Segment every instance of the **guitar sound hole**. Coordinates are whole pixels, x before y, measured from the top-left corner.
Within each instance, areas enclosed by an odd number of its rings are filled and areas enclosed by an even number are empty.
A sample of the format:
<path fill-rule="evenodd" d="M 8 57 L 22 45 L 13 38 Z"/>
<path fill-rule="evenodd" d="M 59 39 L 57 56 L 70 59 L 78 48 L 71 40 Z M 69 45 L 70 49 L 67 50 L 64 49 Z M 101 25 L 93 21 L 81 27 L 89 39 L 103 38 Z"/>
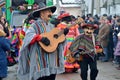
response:
<path fill-rule="evenodd" d="M 57 33 L 56 35 L 55 33 L 54 38 L 56 38 L 57 40 L 58 37 Z"/>

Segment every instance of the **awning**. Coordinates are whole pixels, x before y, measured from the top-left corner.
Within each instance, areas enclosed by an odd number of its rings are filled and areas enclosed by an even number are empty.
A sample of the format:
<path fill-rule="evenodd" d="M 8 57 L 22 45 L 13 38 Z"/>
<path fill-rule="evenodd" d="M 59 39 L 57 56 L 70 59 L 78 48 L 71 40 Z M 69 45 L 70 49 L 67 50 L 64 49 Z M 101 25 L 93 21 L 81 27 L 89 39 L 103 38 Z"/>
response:
<path fill-rule="evenodd" d="M 0 7 L 4 6 L 5 4 L 5 0 L 0 0 Z"/>

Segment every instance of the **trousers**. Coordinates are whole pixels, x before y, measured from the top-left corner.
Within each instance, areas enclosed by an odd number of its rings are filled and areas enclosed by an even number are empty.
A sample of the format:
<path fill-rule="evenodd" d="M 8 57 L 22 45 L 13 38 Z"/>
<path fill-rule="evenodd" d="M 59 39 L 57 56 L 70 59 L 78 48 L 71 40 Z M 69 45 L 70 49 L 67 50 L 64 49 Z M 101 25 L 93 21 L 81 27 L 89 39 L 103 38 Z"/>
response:
<path fill-rule="evenodd" d="M 78 63 L 80 66 L 81 72 L 80 77 L 81 75 L 82 80 L 89 80 L 87 79 L 88 75 L 88 67 L 90 67 L 90 80 L 96 80 L 97 74 L 98 76 L 98 71 L 97 66 L 96 57 L 94 60 L 90 57 L 85 58 L 87 57 L 83 57 L 83 60 L 78 62 Z"/>

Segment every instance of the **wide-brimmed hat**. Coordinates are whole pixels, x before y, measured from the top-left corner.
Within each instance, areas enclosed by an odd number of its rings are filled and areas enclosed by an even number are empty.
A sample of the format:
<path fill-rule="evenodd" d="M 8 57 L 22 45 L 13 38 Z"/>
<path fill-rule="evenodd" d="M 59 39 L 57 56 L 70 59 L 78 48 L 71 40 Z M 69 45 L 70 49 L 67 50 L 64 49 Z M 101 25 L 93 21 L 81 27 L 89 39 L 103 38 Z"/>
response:
<path fill-rule="evenodd" d="M 60 15 L 58 17 L 59 20 L 65 17 L 69 17 L 72 16 L 68 13 L 66 12 L 64 13 L 63 13 Z"/>
<path fill-rule="evenodd" d="M 39 17 L 40 15 L 40 13 L 39 12 L 43 10 L 50 9 L 52 12 L 53 14 L 56 10 L 56 6 L 47 6 L 42 2 L 41 2 L 37 5 L 39 6 L 38 9 L 34 10 L 32 13 L 34 17 Z"/>
<path fill-rule="evenodd" d="M 98 27 L 98 25 L 93 22 L 87 22 L 89 23 L 85 23 L 82 27 L 83 29 L 87 27 L 92 27 L 93 29 L 97 29 Z"/>

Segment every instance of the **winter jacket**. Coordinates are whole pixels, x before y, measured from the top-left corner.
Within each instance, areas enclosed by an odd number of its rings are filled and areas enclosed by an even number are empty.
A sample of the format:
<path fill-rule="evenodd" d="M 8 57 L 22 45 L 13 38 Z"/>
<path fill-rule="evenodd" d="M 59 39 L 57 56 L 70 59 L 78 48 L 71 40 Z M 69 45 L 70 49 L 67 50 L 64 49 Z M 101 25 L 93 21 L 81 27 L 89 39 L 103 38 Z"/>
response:
<path fill-rule="evenodd" d="M 10 50 L 10 41 L 4 37 L 2 36 L 0 36 L 0 77 L 6 77 L 7 75 L 7 57 L 6 59 L 7 55 L 6 52 Z"/>

